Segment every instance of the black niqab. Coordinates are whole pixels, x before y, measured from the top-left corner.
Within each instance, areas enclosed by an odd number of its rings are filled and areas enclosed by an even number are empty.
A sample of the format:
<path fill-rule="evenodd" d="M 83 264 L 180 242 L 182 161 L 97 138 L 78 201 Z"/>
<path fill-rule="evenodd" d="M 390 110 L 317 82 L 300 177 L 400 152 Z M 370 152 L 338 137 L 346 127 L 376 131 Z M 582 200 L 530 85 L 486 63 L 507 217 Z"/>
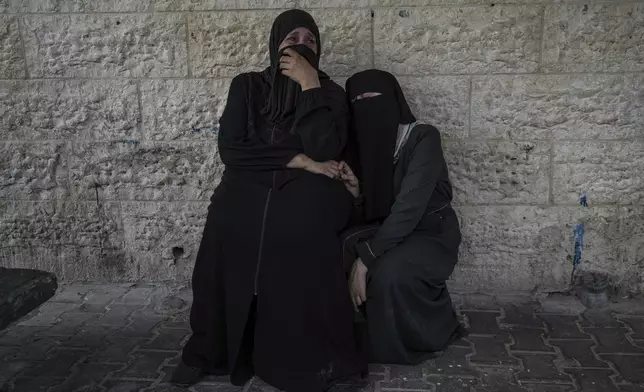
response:
<path fill-rule="evenodd" d="M 395 77 L 388 72 L 377 70 L 367 70 L 354 75 L 347 80 L 346 89 L 351 105 L 351 139 L 354 144 L 353 149 L 358 155 L 356 171 L 361 183 L 361 188 L 364 199 L 364 206 L 365 218 L 367 222 L 383 221 L 389 214 L 394 201 L 393 188 L 394 162 L 393 157 L 396 143 L 399 124 L 408 124 L 416 121 L 408 105 L 401 88 Z M 381 95 L 354 100 L 356 97 L 365 93 L 378 93 Z"/>
<path fill-rule="evenodd" d="M 320 79 L 329 77 L 319 70 L 319 62 L 321 47 L 319 29 L 312 16 L 305 11 L 293 9 L 280 14 L 275 20 L 271 30 L 269 42 L 270 65 L 264 72 L 267 81 L 271 86 L 266 105 L 261 112 L 266 115 L 269 122 L 273 124 L 279 124 L 288 116 L 293 114 L 301 88 L 299 84 L 282 74 L 279 66 L 279 62 L 286 49 L 293 49 L 302 56 L 319 72 Z M 279 51 L 279 46 L 289 33 L 299 27 L 307 28 L 316 37 L 317 54 L 305 45 L 300 44 L 287 47 Z"/>

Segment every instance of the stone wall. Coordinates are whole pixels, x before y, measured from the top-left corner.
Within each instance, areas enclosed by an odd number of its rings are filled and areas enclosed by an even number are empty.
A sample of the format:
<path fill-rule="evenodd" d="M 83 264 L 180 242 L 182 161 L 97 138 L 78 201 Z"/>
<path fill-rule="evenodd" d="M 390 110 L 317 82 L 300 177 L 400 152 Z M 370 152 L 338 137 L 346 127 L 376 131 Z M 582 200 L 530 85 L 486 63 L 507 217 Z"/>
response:
<path fill-rule="evenodd" d="M 453 277 L 455 285 L 481 289 L 530 290 L 562 289 L 569 284 L 574 259 L 579 259 L 581 268 L 609 272 L 623 289 L 644 290 L 644 1 L 448 0 L 269 1 L 265 0 L 0 0 L 0 234 L 0 266 L 26 266 L 54 271 L 62 281 L 185 280 L 190 277 L 211 192 L 219 180 L 223 169 L 216 147 L 218 125 L 231 77 L 242 71 L 260 69 L 266 65 L 269 26 L 281 9 L 295 6 L 311 10 L 321 26 L 323 41 L 323 68 L 341 84 L 351 73 L 375 66 L 398 74 L 417 115 L 442 130 L 464 236 L 461 261 Z"/>

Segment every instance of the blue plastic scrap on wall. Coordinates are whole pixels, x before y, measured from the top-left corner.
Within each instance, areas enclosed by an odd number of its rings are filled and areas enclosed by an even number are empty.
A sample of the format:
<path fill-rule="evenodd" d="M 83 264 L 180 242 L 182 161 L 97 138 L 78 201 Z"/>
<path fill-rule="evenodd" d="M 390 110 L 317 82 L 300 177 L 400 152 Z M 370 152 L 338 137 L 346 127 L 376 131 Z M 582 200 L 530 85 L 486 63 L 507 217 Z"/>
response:
<path fill-rule="evenodd" d="M 573 266 L 575 267 L 580 264 L 584 242 L 585 227 L 583 223 L 576 224 L 573 232 L 574 236 L 574 247 Z"/>

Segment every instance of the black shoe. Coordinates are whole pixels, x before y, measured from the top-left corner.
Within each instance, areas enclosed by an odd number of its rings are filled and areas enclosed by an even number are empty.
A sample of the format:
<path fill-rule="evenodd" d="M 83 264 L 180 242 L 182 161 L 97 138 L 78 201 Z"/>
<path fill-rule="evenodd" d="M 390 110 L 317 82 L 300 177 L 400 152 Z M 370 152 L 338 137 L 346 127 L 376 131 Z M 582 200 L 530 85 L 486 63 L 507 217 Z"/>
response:
<path fill-rule="evenodd" d="M 171 380 L 173 384 L 179 387 L 187 388 L 201 381 L 205 377 L 205 372 L 199 367 L 191 367 L 187 365 L 182 361 L 178 366 L 173 373 Z"/>

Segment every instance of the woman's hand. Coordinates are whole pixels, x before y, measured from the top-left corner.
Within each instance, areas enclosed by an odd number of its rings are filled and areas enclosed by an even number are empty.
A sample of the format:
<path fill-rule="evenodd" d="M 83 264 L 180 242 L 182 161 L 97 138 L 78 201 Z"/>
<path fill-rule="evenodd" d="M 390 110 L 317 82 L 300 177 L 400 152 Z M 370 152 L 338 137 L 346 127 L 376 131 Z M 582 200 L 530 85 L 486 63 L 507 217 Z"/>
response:
<path fill-rule="evenodd" d="M 356 309 L 366 301 L 366 277 L 368 269 L 364 264 L 360 258 L 355 261 L 350 274 L 350 278 L 349 283 L 351 296 L 354 306 Z"/>
<path fill-rule="evenodd" d="M 280 69 L 282 74 L 290 78 L 301 85 L 302 91 L 320 87 L 320 83 L 317 70 L 302 56 L 293 49 L 286 49 L 283 56 L 280 59 Z"/>
<path fill-rule="evenodd" d="M 287 164 L 287 168 L 298 169 L 302 169 L 312 173 L 324 175 L 333 179 L 338 179 L 340 176 L 340 170 L 341 164 L 335 161 L 317 162 L 311 159 L 304 154 L 298 154 Z"/>
<path fill-rule="evenodd" d="M 353 172 L 350 167 L 346 162 L 342 161 L 340 164 L 340 178 L 343 182 L 347 190 L 357 199 L 360 195 L 360 191 L 359 182 L 357 178 Z"/>

